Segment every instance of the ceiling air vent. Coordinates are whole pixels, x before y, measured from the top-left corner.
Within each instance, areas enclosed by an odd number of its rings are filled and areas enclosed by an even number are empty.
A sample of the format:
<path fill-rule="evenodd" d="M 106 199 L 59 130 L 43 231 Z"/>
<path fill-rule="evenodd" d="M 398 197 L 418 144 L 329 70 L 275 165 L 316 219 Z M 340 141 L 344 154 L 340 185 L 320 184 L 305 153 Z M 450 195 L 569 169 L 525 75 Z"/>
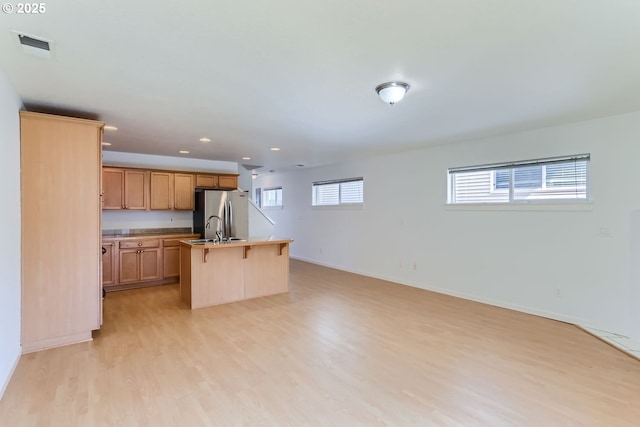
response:
<path fill-rule="evenodd" d="M 48 40 L 31 35 L 29 35 L 22 33 L 17 33 L 20 44 L 24 53 L 46 59 L 51 59 L 52 42 Z"/>

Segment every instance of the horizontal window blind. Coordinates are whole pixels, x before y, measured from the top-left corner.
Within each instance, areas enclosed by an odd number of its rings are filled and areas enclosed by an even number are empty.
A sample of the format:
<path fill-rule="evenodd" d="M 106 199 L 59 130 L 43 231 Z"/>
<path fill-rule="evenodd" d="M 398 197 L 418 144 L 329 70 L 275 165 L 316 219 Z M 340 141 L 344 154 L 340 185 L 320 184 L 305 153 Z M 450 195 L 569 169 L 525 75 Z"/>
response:
<path fill-rule="evenodd" d="M 457 168 L 449 168 L 449 190 L 448 203 L 501 203 L 535 201 L 562 200 L 586 200 L 588 196 L 588 165 L 590 161 L 590 154 L 569 156 Z"/>
<path fill-rule="evenodd" d="M 312 186 L 312 204 L 315 206 L 325 206 L 349 204 L 361 204 L 364 202 L 363 183 L 363 177 L 346 179 L 314 182 Z"/>
<path fill-rule="evenodd" d="M 276 187 L 272 188 L 266 188 L 262 190 L 262 207 L 271 207 L 282 206 L 282 187 Z"/>

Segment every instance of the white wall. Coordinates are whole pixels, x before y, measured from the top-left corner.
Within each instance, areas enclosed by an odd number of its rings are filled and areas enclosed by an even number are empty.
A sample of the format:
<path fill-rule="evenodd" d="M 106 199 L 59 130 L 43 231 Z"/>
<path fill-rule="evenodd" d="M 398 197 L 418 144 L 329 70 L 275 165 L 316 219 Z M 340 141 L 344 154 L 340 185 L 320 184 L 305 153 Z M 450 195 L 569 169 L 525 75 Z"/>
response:
<path fill-rule="evenodd" d="M 234 162 L 216 161 L 178 157 L 150 155 L 110 151 L 103 151 L 103 165 L 109 165 L 177 170 L 200 172 L 238 174 L 238 164 Z M 181 211 L 103 211 L 102 230 L 144 228 L 160 228 L 193 227 L 193 213 Z"/>
<path fill-rule="evenodd" d="M 150 168 L 204 172 L 238 174 L 238 164 L 235 162 L 219 161 L 168 156 L 163 156 L 133 153 L 110 151 L 103 150 L 103 165 L 107 165 Z"/>
<path fill-rule="evenodd" d="M 295 238 L 291 248 L 292 257 L 402 283 L 451 294 L 623 334 L 638 339 L 640 334 L 638 291 L 633 289 L 640 281 L 632 265 L 631 212 L 640 209 L 640 183 L 634 174 L 640 154 L 640 112 L 473 141 L 364 159 L 325 167 L 259 177 L 254 187 L 282 186 L 284 209 L 268 213 L 276 222 L 275 234 Z M 449 167 L 572 154 L 591 153 L 592 209 L 587 211 L 541 211 L 445 210 L 447 179 L 446 172 Z M 364 176 L 365 208 L 358 210 L 311 209 L 311 183 L 315 180 Z M 609 235 L 603 236 L 600 230 L 609 230 Z"/>
<path fill-rule="evenodd" d="M 21 334 L 21 284 L 20 257 L 21 239 L 20 188 L 20 131 L 19 114 L 22 104 L 17 94 L 6 78 L 0 69 L 0 141 L 2 152 L 0 156 L 0 191 L 4 205 L 0 212 L 0 234 L 3 243 L 0 250 L 0 399 L 21 354 L 20 338 Z"/>

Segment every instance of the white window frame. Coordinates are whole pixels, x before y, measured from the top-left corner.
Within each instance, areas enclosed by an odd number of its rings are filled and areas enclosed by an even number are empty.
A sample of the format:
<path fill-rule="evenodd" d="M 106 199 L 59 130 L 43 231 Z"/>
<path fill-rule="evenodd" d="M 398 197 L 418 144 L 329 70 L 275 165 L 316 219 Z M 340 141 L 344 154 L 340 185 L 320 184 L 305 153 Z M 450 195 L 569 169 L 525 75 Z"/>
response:
<path fill-rule="evenodd" d="M 261 200 L 263 209 L 283 209 L 283 191 L 281 186 L 276 186 L 278 187 L 273 187 L 263 188 L 261 192 Z M 265 204 L 269 198 L 269 193 L 274 191 L 276 195 L 275 199 L 277 204 L 271 205 Z M 277 196 L 279 189 L 280 195 L 279 199 Z"/>
<path fill-rule="evenodd" d="M 321 209 L 326 208 L 339 208 L 356 209 L 364 207 L 364 177 L 353 177 L 355 178 L 335 179 L 336 180 L 317 181 L 312 183 L 312 207 Z M 362 200 L 359 202 L 354 202 L 350 203 L 342 202 L 342 184 L 352 183 L 354 182 L 360 182 L 362 190 Z M 317 195 L 318 188 L 324 186 L 335 185 L 338 184 L 338 203 L 334 204 L 318 204 Z"/>
<path fill-rule="evenodd" d="M 528 205 L 567 204 L 591 204 L 590 167 L 590 154 L 578 154 L 580 155 L 563 156 L 503 163 L 487 164 L 483 165 L 449 168 L 447 175 L 447 207 L 472 206 Z M 546 166 L 550 164 L 567 163 L 574 161 L 586 161 L 585 192 L 585 198 L 569 197 L 564 198 L 552 197 L 547 198 L 541 197 L 531 200 L 514 198 L 514 170 L 519 167 L 534 166 L 542 166 L 542 183 L 537 195 L 542 196 L 547 189 L 551 193 L 558 190 L 547 186 Z M 455 194 L 454 177 L 456 173 L 473 172 L 483 172 L 486 171 L 491 172 L 489 193 L 496 194 L 508 194 L 508 200 L 500 201 L 493 201 L 463 202 L 455 201 Z M 509 170 L 509 189 L 495 189 L 496 179 L 495 173 L 499 170 Z"/>

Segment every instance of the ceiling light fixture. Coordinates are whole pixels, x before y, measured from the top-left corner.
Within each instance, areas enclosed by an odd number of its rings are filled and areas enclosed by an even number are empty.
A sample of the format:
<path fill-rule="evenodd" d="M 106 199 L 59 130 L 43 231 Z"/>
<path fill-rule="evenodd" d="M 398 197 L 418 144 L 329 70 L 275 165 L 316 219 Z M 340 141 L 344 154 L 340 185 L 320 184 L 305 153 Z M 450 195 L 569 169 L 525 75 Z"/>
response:
<path fill-rule="evenodd" d="M 252 179 L 257 179 L 258 175 L 258 174 L 254 172 L 253 174 L 252 172 Z"/>
<path fill-rule="evenodd" d="M 242 160 L 251 160 L 251 157 L 245 157 L 247 156 L 243 157 L 242 156 Z"/>
<path fill-rule="evenodd" d="M 104 130 L 111 131 L 116 131 L 119 129 L 115 126 L 109 125 L 105 125 L 104 128 Z"/>
<path fill-rule="evenodd" d="M 269 149 L 272 151 L 280 151 L 280 148 L 276 147 L 273 147 Z"/>
<path fill-rule="evenodd" d="M 404 97 L 406 93 L 410 87 L 407 83 L 397 81 L 393 81 L 380 84 L 375 89 L 377 93 L 384 102 L 393 105 Z"/>
<path fill-rule="evenodd" d="M 103 146 L 111 146 L 112 144 L 108 142 L 104 141 L 102 141 L 101 144 Z"/>
<path fill-rule="evenodd" d="M 211 139 L 206 137 L 203 137 L 199 139 L 200 142 L 207 143 L 211 142 Z"/>
<path fill-rule="evenodd" d="M 180 150 L 179 153 L 182 154 L 189 154 L 189 151 L 185 150 Z"/>

